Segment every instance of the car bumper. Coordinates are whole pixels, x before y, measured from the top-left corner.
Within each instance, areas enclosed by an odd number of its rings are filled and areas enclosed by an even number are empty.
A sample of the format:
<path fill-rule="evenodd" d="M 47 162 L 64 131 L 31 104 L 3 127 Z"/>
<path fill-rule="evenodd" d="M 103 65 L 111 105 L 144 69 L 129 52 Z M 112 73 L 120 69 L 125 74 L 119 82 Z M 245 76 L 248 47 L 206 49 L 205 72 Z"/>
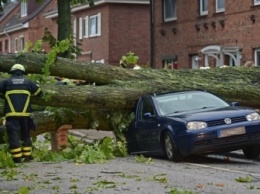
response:
<path fill-rule="evenodd" d="M 245 134 L 235 135 L 231 135 L 227 137 L 219 137 L 218 132 L 219 134 L 219 130 L 224 130 L 222 129 L 217 129 L 205 132 L 206 133 L 198 133 L 188 134 L 181 136 L 177 139 L 181 140 L 177 142 L 181 142 L 183 143 L 179 143 L 179 150 L 183 156 L 198 154 L 205 154 L 221 152 L 237 150 L 242 149 L 247 146 L 260 144 L 260 125 L 253 125 L 249 126 L 245 126 L 246 132 Z"/>

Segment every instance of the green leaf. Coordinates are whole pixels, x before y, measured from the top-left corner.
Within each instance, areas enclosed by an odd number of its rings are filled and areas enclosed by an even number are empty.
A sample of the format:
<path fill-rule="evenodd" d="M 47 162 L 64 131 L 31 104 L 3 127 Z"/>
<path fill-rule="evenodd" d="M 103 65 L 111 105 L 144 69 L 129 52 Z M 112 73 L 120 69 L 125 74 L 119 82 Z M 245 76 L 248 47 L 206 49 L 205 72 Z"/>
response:
<path fill-rule="evenodd" d="M 249 182 L 252 182 L 253 178 L 252 176 L 247 176 L 245 177 L 241 177 L 234 179 L 238 182 L 247 183 Z"/>
<path fill-rule="evenodd" d="M 14 168 L 16 166 L 12 159 L 11 155 L 7 152 L 5 151 L 0 151 L 0 169 L 3 168 L 1 169 L 10 168 Z"/>
<path fill-rule="evenodd" d="M 135 157 L 135 161 L 141 163 L 153 164 L 152 158 L 147 158 L 142 155 L 138 155 L 140 156 L 136 155 Z"/>
<path fill-rule="evenodd" d="M 29 194 L 29 188 L 24 186 L 21 186 L 17 192 L 19 194 Z"/>
<path fill-rule="evenodd" d="M 114 181 L 103 180 L 99 181 L 93 184 L 96 185 L 99 189 L 110 188 L 115 188 L 116 187 L 116 183 Z"/>

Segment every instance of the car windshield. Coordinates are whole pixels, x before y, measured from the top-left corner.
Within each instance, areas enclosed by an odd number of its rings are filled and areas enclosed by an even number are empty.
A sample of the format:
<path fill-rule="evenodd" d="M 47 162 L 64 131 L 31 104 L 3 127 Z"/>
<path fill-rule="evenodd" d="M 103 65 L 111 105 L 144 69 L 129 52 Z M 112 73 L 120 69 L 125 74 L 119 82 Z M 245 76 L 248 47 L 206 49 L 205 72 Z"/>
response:
<path fill-rule="evenodd" d="M 205 109 L 214 108 L 220 108 L 230 106 L 228 103 L 216 96 L 212 94 L 205 92 L 193 91 L 195 92 L 191 92 L 173 93 L 160 95 L 155 98 L 159 107 L 161 114 L 164 115 L 177 114 L 179 113 Z"/>

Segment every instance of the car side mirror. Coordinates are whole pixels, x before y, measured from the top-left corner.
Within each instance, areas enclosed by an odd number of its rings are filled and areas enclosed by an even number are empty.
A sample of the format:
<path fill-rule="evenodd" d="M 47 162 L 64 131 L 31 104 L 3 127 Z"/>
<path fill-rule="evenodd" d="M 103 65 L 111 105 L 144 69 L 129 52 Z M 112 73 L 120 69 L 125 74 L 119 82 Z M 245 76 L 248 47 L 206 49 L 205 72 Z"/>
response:
<path fill-rule="evenodd" d="M 231 102 L 231 106 L 240 106 L 239 102 Z"/>
<path fill-rule="evenodd" d="M 144 113 L 143 117 L 144 115 L 144 119 L 150 119 L 154 116 L 149 112 L 145 113 Z"/>

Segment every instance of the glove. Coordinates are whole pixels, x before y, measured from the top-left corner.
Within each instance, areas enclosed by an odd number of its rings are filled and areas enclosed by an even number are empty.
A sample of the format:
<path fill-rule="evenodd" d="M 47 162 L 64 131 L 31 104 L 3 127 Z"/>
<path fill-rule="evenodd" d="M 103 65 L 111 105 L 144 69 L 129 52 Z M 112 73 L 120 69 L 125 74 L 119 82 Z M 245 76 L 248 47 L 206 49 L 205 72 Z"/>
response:
<path fill-rule="evenodd" d="M 29 118 L 29 126 L 30 130 L 34 131 L 34 133 L 37 129 L 37 126 L 33 118 Z"/>

